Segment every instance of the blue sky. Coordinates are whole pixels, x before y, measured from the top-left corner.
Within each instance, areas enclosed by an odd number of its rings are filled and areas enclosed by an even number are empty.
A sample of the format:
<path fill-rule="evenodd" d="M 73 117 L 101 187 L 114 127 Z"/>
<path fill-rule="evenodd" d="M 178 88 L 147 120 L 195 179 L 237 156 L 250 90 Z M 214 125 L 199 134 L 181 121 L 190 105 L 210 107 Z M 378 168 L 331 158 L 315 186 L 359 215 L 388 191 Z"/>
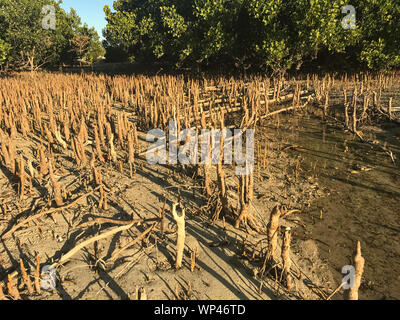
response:
<path fill-rule="evenodd" d="M 105 15 L 103 9 L 104 5 L 109 5 L 112 9 L 113 0 L 63 0 L 62 8 L 68 12 L 69 12 L 71 7 L 75 9 L 80 17 L 81 17 L 82 23 L 87 23 L 91 27 L 95 27 L 100 37 L 102 38 L 102 30 L 106 25 Z"/>

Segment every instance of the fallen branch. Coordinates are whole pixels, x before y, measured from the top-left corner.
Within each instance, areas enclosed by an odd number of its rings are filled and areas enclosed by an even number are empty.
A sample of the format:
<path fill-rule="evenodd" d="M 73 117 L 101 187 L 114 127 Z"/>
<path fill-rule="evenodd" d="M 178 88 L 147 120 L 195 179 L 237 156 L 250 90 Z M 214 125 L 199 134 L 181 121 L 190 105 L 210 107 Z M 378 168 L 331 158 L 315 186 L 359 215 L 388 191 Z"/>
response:
<path fill-rule="evenodd" d="M 289 107 L 274 111 L 259 117 L 258 119 L 261 120 L 281 113 L 303 108 L 307 106 L 311 100 L 312 96 L 313 95 L 309 95 L 307 100 L 303 105 L 293 106 Z"/>
<path fill-rule="evenodd" d="M 134 226 L 136 222 L 132 222 L 127 225 L 121 226 L 108 231 L 102 234 L 93 237 L 79 244 L 64 255 L 61 258 L 58 262 L 52 264 L 51 267 L 57 268 L 68 260 L 74 255 L 82 249 L 92 243 L 111 236 L 116 233 L 124 231 L 129 229 Z M 124 249 L 129 246 L 134 244 L 142 238 L 156 225 L 154 224 L 141 235 L 133 241 L 123 248 L 119 250 L 118 254 Z M 10 274 L 11 279 L 18 275 L 18 271 L 14 271 L 14 272 Z M 113 261 L 113 258 L 109 259 Z"/>
<path fill-rule="evenodd" d="M 301 210 L 295 209 L 291 210 L 290 210 L 286 212 L 283 215 L 282 213 L 281 219 L 283 219 L 294 213 L 301 213 Z"/>
<path fill-rule="evenodd" d="M 156 224 L 153 224 L 140 235 L 136 238 L 125 245 L 125 246 L 114 252 L 112 256 L 108 261 L 115 261 L 116 258 L 125 250 L 135 244 L 142 239 L 154 228 Z"/>
<path fill-rule="evenodd" d="M 393 123 L 400 124 L 400 119 L 397 119 L 390 116 L 390 114 L 386 113 L 380 106 L 376 105 L 374 105 L 374 106 L 378 112 L 385 116 L 389 120 L 393 122 Z M 395 111 L 396 112 L 400 111 L 400 108 L 395 108 L 394 112 Z"/>
<path fill-rule="evenodd" d="M 346 285 L 346 282 L 342 282 L 330 295 L 326 298 L 326 300 L 330 300 L 343 286 L 345 283 Z"/>
<path fill-rule="evenodd" d="M 377 145 L 369 141 L 364 139 L 358 132 L 354 132 L 361 141 L 367 143 L 372 146 L 375 147 L 379 147 L 379 149 L 380 149 L 390 157 L 394 165 L 395 163 L 396 165 L 395 159 L 396 161 L 396 157 L 394 156 L 392 151 L 383 146 Z"/>
<path fill-rule="evenodd" d="M 82 249 L 92 243 L 111 236 L 115 234 L 116 233 L 124 231 L 130 229 L 135 223 L 133 222 L 125 226 L 117 227 L 108 231 L 104 233 L 93 237 L 79 244 L 64 255 L 61 258 L 58 262 L 52 264 L 52 267 L 56 268 L 64 263 L 74 255 Z"/>
<path fill-rule="evenodd" d="M 78 202 L 83 199 L 92 194 L 100 188 L 100 185 L 93 190 L 79 197 L 67 205 L 61 207 L 53 208 L 50 209 L 29 217 L 23 221 L 19 223 L 13 227 L 8 231 L 4 233 L 3 234 L 0 238 L 1 239 L 3 239 L 17 230 L 26 224 L 30 222 L 48 214 L 56 212 L 67 209 L 73 206 Z"/>
<path fill-rule="evenodd" d="M 238 102 L 231 105 L 225 106 L 214 107 L 213 109 L 201 112 L 199 116 L 196 116 L 189 119 L 190 122 L 197 121 L 201 120 L 203 114 L 206 118 L 211 117 L 212 113 L 217 112 L 225 111 L 226 113 L 230 113 L 239 111 L 243 110 L 243 106 L 242 108 L 243 103 L 242 102 Z M 272 104 L 277 102 L 279 103 L 283 103 L 289 101 L 293 98 L 294 94 L 289 94 L 278 98 L 272 99 L 268 99 L 268 104 Z M 230 103 L 229 102 L 222 99 L 216 99 L 215 101 L 214 99 L 214 104 L 226 102 L 226 103 Z M 211 105 L 208 103 L 206 104 L 202 104 L 204 105 L 199 104 L 199 107 L 203 107 Z M 306 90 L 300 92 L 300 95 L 304 94 L 309 92 Z M 266 104 L 266 101 L 259 101 L 260 105 L 262 105 Z M 183 120 L 184 116 L 182 116 L 178 119 Z"/>
<path fill-rule="evenodd" d="M 158 221 L 160 220 L 160 218 L 142 219 L 135 219 L 128 221 L 115 220 L 113 219 L 99 217 L 91 221 L 84 223 L 81 224 L 73 228 L 73 230 L 77 229 L 86 228 L 95 224 L 108 223 L 110 223 L 120 225 L 128 225 L 132 223 L 142 223 Z"/>
<path fill-rule="evenodd" d="M 388 155 L 391 159 L 394 165 L 395 163 L 396 165 L 395 159 L 396 161 L 396 158 L 391 150 L 390 150 L 385 147 L 372 143 L 372 142 L 365 139 L 361 136 L 359 132 L 356 132 L 349 128 L 347 125 L 336 118 L 328 115 L 326 115 L 326 117 L 342 125 L 348 130 L 359 138 L 361 142 L 367 143 L 373 147 L 377 147 L 382 151 Z"/>

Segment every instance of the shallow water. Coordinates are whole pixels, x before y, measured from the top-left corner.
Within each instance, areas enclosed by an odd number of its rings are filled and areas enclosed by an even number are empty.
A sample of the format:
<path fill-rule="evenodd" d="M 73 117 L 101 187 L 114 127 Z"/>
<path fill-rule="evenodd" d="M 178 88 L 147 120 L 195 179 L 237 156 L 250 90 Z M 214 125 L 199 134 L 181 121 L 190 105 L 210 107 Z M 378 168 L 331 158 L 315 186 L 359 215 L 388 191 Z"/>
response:
<path fill-rule="evenodd" d="M 365 270 L 359 294 L 361 299 L 400 299 L 400 131 L 400 125 L 390 125 L 383 129 L 373 128 L 375 132 L 367 135 L 364 129 L 365 138 L 387 145 L 399 159 L 394 166 L 389 156 L 366 143 L 362 143 L 350 133 L 345 133 L 341 127 L 325 124 L 314 115 L 280 116 L 278 129 L 273 123 L 261 129 L 279 137 L 284 144 L 291 144 L 301 146 L 295 150 L 287 151 L 295 156 L 301 156 L 301 174 L 318 178 L 321 187 L 329 189 L 329 195 L 314 201 L 302 214 L 307 226 L 307 231 L 318 243 L 320 256 L 329 266 L 338 285 L 342 282 L 341 270 L 343 266 L 352 264 L 352 257 L 357 241 L 361 241 L 362 253 L 365 259 Z M 335 298 L 341 299 L 343 295 L 337 294 Z"/>

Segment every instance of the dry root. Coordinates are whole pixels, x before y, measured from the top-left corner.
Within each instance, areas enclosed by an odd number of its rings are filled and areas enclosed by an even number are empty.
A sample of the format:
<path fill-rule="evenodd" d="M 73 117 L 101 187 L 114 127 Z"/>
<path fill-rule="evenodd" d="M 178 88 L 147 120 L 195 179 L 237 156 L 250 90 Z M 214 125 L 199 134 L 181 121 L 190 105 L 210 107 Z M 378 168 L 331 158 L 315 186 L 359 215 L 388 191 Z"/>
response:
<path fill-rule="evenodd" d="M 270 220 L 267 226 L 268 251 L 267 260 L 273 259 L 271 260 L 277 261 L 276 253 L 277 245 L 278 234 L 280 215 L 281 217 L 281 211 L 278 205 L 272 210 Z"/>
<path fill-rule="evenodd" d="M 283 274 L 284 278 L 286 281 L 286 286 L 289 291 L 292 289 L 292 277 L 290 272 L 291 268 L 291 264 L 292 264 L 290 256 L 290 251 L 291 237 L 290 228 L 286 228 L 283 241 L 282 246 L 281 256 L 283 264 Z"/>
<path fill-rule="evenodd" d="M 185 211 L 182 207 L 181 215 L 179 216 L 176 211 L 176 206 L 177 208 L 178 203 L 174 203 L 172 209 L 173 216 L 177 224 L 177 234 L 176 255 L 176 262 L 175 266 L 177 270 L 178 269 L 182 267 L 182 262 L 185 243 Z"/>
<path fill-rule="evenodd" d="M 354 286 L 349 290 L 348 295 L 348 300 L 358 300 L 359 296 L 358 297 L 358 292 L 361 282 L 361 280 L 364 270 L 365 259 L 362 257 L 361 252 L 361 246 L 359 240 L 357 243 L 357 247 L 355 257 L 354 255 L 355 273 Z"/>
<path fill-rule="evenodd" d="M 23 264 L 23 260 L 21 258 L 20 260 L 20 266 L 22 277 L 23 280 L 25 285 L 28 290 L 28 291 L 31 296 L 34 292 L 33 288 L 29 275 L 27 273 L 25 268 Z"/>
<path fill-rule="evenodd" d="M 36 257 L 36 261 L 35 278 L 34 284 L 35 286 L 35 290 L 37 294 L 41 294 L 40 277 L 40 262 L 38 254 Z"/>
<path fill-rule="evenodd" d="M 57 206 L 60 207 L 64 205 L 64 204 L 61 192 L 61 188 L 59 183 L 56 179 L 54 175 L 52 163 L 53 162 L 49 161 L 50 173 L 50 177 L 51 183 L 53 187 L 54 194 L 54 198 Z"/>
<path fill-rule="evenodd" d="M 3 285 L 4 284 L 0 283 L 0 301 L 3 300 L 8 300 L 5 296 L 3 290 Z"/>
<path fill-rule="evenodd" d="M 8 281 L 7 286 L 8 294 L 15 300 L 19 300 L 21 299 L 20 294 L 17 287 L 15 287 L 13 283 L 12 278 L 9 274 L 8 277 Z"/>

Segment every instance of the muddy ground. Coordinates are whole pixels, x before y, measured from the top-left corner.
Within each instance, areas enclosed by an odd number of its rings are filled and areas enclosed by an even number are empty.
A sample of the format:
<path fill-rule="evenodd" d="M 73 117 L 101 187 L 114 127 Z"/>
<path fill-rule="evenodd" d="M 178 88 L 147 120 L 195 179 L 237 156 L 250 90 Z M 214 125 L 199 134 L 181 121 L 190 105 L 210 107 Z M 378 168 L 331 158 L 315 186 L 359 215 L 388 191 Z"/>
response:
<path fill-rule="evenodd" d="M 7 275 L 19 270 L 19 259 L 22 258 L 29 273 L 34 274 L 37 255 L 42 266 L 58 261 L 60 257 L 83 241 L 117 227 L 112 223 L 95 223 L 94 219 L 101 217 L 121 221 L 157 218 L 166 202 L 166 227 L 163 233 L 158 225 L 144 238 L 113 260 L 113 254 L 147 229 L 152 222 L 138 223 L 128 231 L 121 232 L 86 247 L 57 269 L 57 285 L 55 290 L 44 291 L 40 294 L 29 294 L 18 276 L 16 280 L 23 299 L 137 299 L 137 288 L 145 288 L 148 299 L 326 299 L 342 281 L 341 267 L 352 263 L 352 256 L 357 241 L 361 241 L 362 250 L 366 263 L 360 294 L 360 299 L 400 299 L 400 267 L 399 164 L 393 164 L 388 155 L 361 141 L 334 122 L 322 122 L 320 112 L 313 108 L 299 113 L 279 116 L 260 123 L 256 139 L 255 198 L 250 212 L 265 227 L 272 210 L 277 204 L 302 211 L 289 216 L 282 221 L 282 227 L 292 227 L 292 251 L 294 287 L 290 292 L 286 290 L 278 269 L 261 279 L 259 274 L 266 245 L 266 236 L 244 228 L 234 229 L 230 220 L 214 221 L 199 179 L 193 171 L 178 166 L 150 165 L 143 156 L 136 159 L 136 172 L 132 180 L 125 165 L 121 174 L 118 164 L 108 163 L 103 166 L 103 181 L 107 188 L 108 208 L 99 208 L 99 193 L 95 192 L 69 208 L 36 220 L 1 240 L 0 249 L 0 279 L 5 286 Z M 42 186 L 34 181 L 32 191 L 23 200 L 19 200 L 17 179 L 4 167 L 0 165 L 0 234 L 4 235 L 13 226 L 27 217 L 53 205 L 50 184 Z M 58 145 L 53 150 L 57 175 L 68 194 L 65 204 L 94 189 L 91 170 L 77 170 L 71 154 L 66 154 Z M 400 160 L 399 124 L 383 122 L 362 127 L 363 133 L 368 139 L 391 149 Z M 176 227 L 170 210 L 172 203 L 179 200 L 185 209 L 187 235 L 183 268 L 175 271 L 175 255 Z M 37 138 L 25 139 L 19 136 L 16 150 L 35 163 Z M 229 197 L 234 209 L 238 207 L 236 191 L 238 179 L 227 166 L 226 171 Z M 190 271 L 190 254 L 197 251 L 195 270 Z M 140 135 L 140 148 L 143 152 L 148 146 L 143 131 Z M 343 299 L 342 289 L 331 299 Z"/>
<path fill-rule="evenodd" d="M 92 244 L 80 251 L 69 261 L 57 269 L 58 277 L 56 290 L 43 292 L 39 295 L 28 295 L 20 278 L 18 283 L 23 299 L 136 299 L 136 288 L 144 288 L 149 299 L 318 299 L 328 295 L 338 285 L 320 259 L 315 241 L 303 234 L 303 214 L 295 214 L 282 221 L 283 227 L 291 226 L 293 231 L 292 254 L 295 285 L 291 292 L 286 291 L 278 273 L 260 279 L 258 273 L 262 265 L 262 254 L 266 246 L 265 237 L 251 230 L 234 229 L 230 221 L 212 221 L 212 212 L 207 212 L 206 203 L 200 180 L 182 168 L 148 164 L 144 157 L 136 161 L 136 172 L 133 179 L 129 179 L 129 169 L 125 166 L 121 174 L 117 165 L 108 162 L 103 171 L 103 181 L 107 187 L 108 209 L 98 208 L 100 194 L 96 192 L 80 201 L 72 207 L 39 219 L 24 227 L 2 240 L 0 246 L 0 280 L 19 268 L 19 259 L 22 258 L 28 271 L 33 276 L 37 254 L 40 259 L 42 267 L 55 261 L 82 241 L 116 227 L 110 223 L 94 224 L 93 220 L 101 216 L 121 221 L 129 221 L 133 218 L 157 218 L 166 198 L 166 232 L 162 235 L 158 226 L 143 240 L 126 250 L 115 260 L 111 261 L 112 254 L 149 227 L 149 223 L 139 224 L 129 230 Z M 259 134 L 257 138 L 262 148 L 267 148 L 267 164 L 257 164 L 255 178 L 255 199 L 251 212 L 265 226 L 274 205 L 281 204 L 290 209 L 302 209 L 305 203 L 310 203 L 327 193 L 313 177 L 292 176 L 298 165 L 297 159 L 282 151 L 284 146 L 278 137 Z M 19 221 L 48 207 L 48 197 L 52 190 L 35 185 L 30 196 L 19 202 L 17 193 L 18 181 L 3 167 L 0 173 L 0 185 L 2 204 L 0 227 L 3 234 Z M 56 175 L 69 194 L 66 203 L 93 189 L 90 171 L 77 171 L 72 158 L 60 149 L 55 148 Z M 169 206 L 179 199 L 186 211 L 186 246 L 183 269 L 174 270 L 176 232 Z M 34 142 L 20 137 L 16 143 L 18 151 L 23 151 L 24 156 L 34 161 Z M 226 168 L 227 182 L 232 203 L 237 206 L 237 177 Z M 190 272 L 190 251 L 197 247 L 196 269 Z M 146 150 L 145 134 L 140 133 L 141 150 Z"/>
<path fill-rule="evenodd" d="M 400 154 L 400 124 L 385 121 L 379 124 L 362 126 L 363 136 L 376 146 L 362 142 L 350 132 L 346 132 L 335 122 L 328 122 L 323 125 L 320 121 L 321 115 L 311 114 L 301 116 L 300 120 L 288 116 L 278 130 L 269 127 L 279 136 L 291 143 L 300 146 L 295 150 L 291 150 L 291 155 L 302 159 L 301 172 L 306 176 L 312 176 L 318 179 L 320 186 L 329 189 L 329 193 L 313 202 L 302 212 L 308 232 L 316 241 L 320 258 L 327 265 L 336 282 L 341 281 L 342 277 L 341 271 L 343 266 L 352 264 L 352 258 L 357 241 L 361 242 L 362 250 L 365 261 L 365 269 L 360 291 L 360 299 L 400 299 L 400 174 L 399 166 Z M 379 145 L 391 150 L 396 158 L 396 163 L 393 163 L 391 157 L 380 149 Z"/>

